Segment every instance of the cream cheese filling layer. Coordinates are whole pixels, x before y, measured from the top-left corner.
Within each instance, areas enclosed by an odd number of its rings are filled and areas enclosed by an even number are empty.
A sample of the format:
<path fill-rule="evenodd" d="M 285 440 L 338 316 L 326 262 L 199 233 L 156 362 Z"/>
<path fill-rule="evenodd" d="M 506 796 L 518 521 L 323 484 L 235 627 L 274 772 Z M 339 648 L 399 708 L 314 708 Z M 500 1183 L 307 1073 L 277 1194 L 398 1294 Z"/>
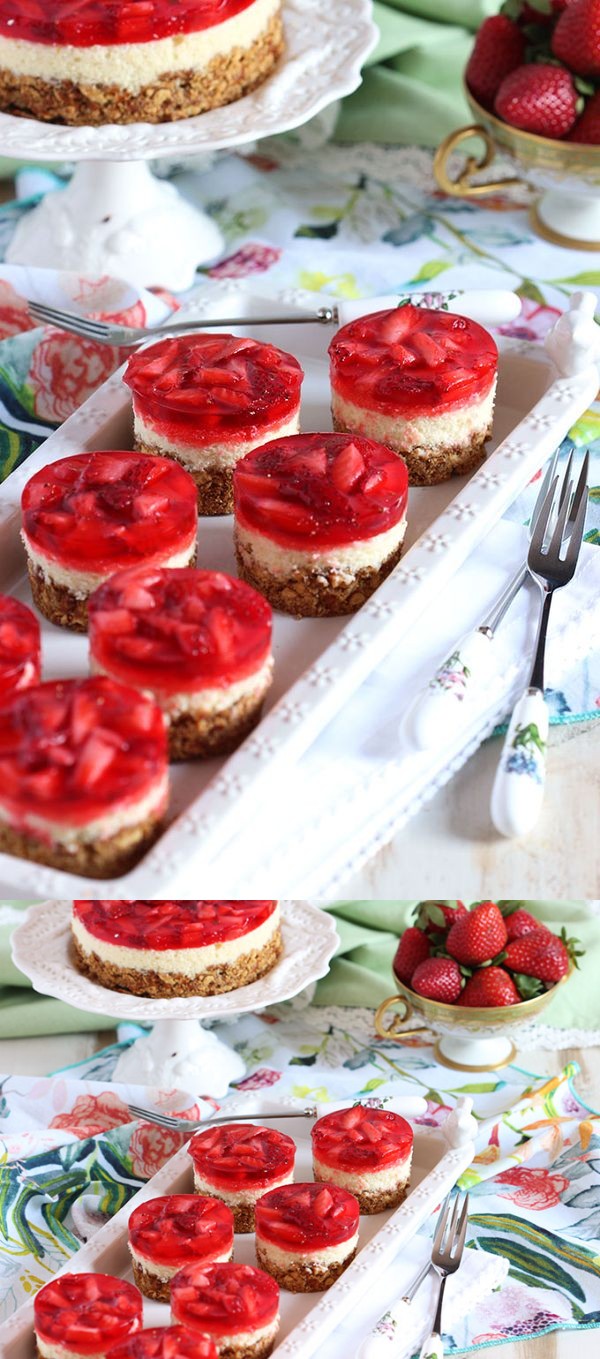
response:
<path fill-rule="evenodd" d="M 155 1278 L 163 1282 L 170 1281 L 185 1265 L 190 1263 L 190 1256 L 178 1264 L 172 1265 L 166 1265 L 154 1261 L 136 1251 L 130 1243 L 129 1250 L 133 1261 Z M 217 1254 L 209 1252 L 204 1256 L 193 1255 L 194 1262 L 203 1265 L 215 1263 L 228 1262 L 233 1258 L 233 1246 L 227 1253 Z"/>
<path fill-rule="evenodd" d="M 273 1340 L 277 1333 L 279 1325 L 279 1316 L 263 1327 L 257 1328 L 251 1331 L 231 1333 L 212 1337 L 220 1350 L 226 1345 L 228 1350 L 244 1350 L 249 1346 Z"/>
<path fill-rule="evenodd" d="M 292 417 L 285 421 L 262 430 L 251 440 L 234 440 L 218 442 L 211 444 L 189 444 L 169 438 L 158 429 L 146 423 L 136 411 L 134 401 L 134 434 L 139 441 L 163 456 L 171 454 L 187 468 L 193 472 L 210 471 L 217 469 L 233 469 L 238 461 L 248 452 L 274 439 L 298 433 L 300 426 L 300 411 L 298 407 Z"/>
<path fill-rule="evenodd" d="M 405 449 L 422 448 L 424 452 L 468 444 L 474 436 L 485 434 L 491 424 L 493 412 L 496 384 L 496 379 L 485 397 L 457 409 L 430 416 L 405 417 L 401 414 L 391 415 L 356 405 L 346 400 L 332 387 L 331 409 L 334 419 L 349 429 L 391 447 L 400 447 Z"/>
<path fill-rule="evenodd" d="M 245 1205 L 254 1206 L 262 1196 L 271 1190 L 293 1182 L 294 1173 L 293 1168 L 285 1177 L 272 1181 L 260 1188 L 255 1189 L 247 1188 L 229 1191 L 223 1189 L 202 1176 L 198 1171 L 194 1168 L 194 1185 L 196 1192 L 217 1197 L 229 1205 Z"/>
<path fill-rule="evenodd" d="M 34 42 L 0 36 L 0 67 L 9 70 L 13 75 L 36 78 L 47 81 L 69 81 L 86 85 L 117 86 L 133 94 L 166 74 L 190 70 L 201 71 L 217 58 L 226 57 L 236 48 L 249 48 L 258 40 L 280 8 L 281 0 L 255 0 L 245 11 L 207 29 L 143 42 L 82 47 Z"/>
<path fill-rule="evenodd" d="M 168 775 L 166 772 L 143 797 L 119 807 L 103 816 L 97 817 L 84 825 L 72 827 L 27 811 L 14 818 L 0 803 L 0 821 L 16 830 L 24 831 L 75 854 L 82 845 L 103 841 L 123 830 L 140 825 L 151 816 L 162 813 L 168 798 Z"/>
<path fill-rule="evenodd" d="M 47 1342 L 41 1338 L 36 1331 L 36 1340 L 38 1352 L 42 1359 L 85 1359 L 81 1352 L 73 1351 L 51 1342 Z M 103 1351 L 94 1356 L 94 1359 L 107 1359 L 107 1354 Z"/>
<path fill-rule="evenodd" d="M 75 598 L 85 599 L 115 571 L 123 568 L 114 568 L 103 573 L 87 572 L 64 566 L 35 549 L 23 530 L 21 535 L 29 560 L 50 584 L 67 589 Z M 178 552 L 158 561 L 153 560 L 147 564 L 157 568 L 174 568 L 187 566 L 195 559 L 196 545 L 195 533 L 188 546 Z"/>
<path fill-rule="evenodd" d="M 235 532 L 237 544 L 242 554 L 266 568 L 275 577 L 287 579 L 294 570 L 323 572 L 328 578 L 332 576 L 350 579 L 359 571 L 365 569 L 378 569 L 402 543 L 406 529 L 406 515 L 401 520 L 383 533 L 342 546 L 334 546 L 322 551 L 300 550 L 283 547 L 267 536 L 236 524 Z"/>
<path fill-rule="evenodd" d="M 171 694 L 146 686 L 139 686 L 142 692 L 156 701 L 162 708 L 169 722 L 183 715 L 189 714 L 198 718 L 205 716 L 209 717 L 225 712 L 242 699 L 260 695 L 267 689 L 271 681 L 273 670 L 273 661 L 270 655 L 262 667 L 251 676 L 223 688 L 211 688 L 192 690 Z M 131 677 L 120 672 L 118 667 L 107 670 L 92 658 L 90 666 L 92 674 L 102 674 L 129 684 L 133 683 Z"/>
<path fill-rule="evenodd" d="M 174 973 L 190 978 L 210 967 L 234 963 L 252 951 L 264 948 L 273 936 L 280 924 L 280 909 L 278 904 L 271 916 L 259 926 L 240 937 L 197 948 L 155 950 L 142 947 L 138 949 L 113 944 L 97 937 L 86 928 L 78 918 L 72 917 L 72 933 L 85 954 L 93 953 L 102 961 L 120 968 L 151 971 L 161 974 Z"/>
<path fill-rule="evenodd" d="M 382 1192 L 393 1189 L 397 1186 L 403 1187 L 409 1178 L 412 1159 L 412 1152 L 407 1156 L 388 1167 L 376 1171 L 346 1172 L 329 1166 L 315 1157 L 313 1162 L 315 1177 L 340 1186 L 351 1192 L 366 1191 Z"/>
<path fill-rule="evenodd" d="M 286 1268 L 291 1263 L 299 1263 L 308 1268 L 325 1268 L 344 1261 L 352 1254 L 358 1242 L 358 1230 L 352 1237 L 340 1244 L 306 1252 L 282 1249 L 257 1233 L 256 1239 L 257 1243 L 263 1250 L 275 1267 Z"/>

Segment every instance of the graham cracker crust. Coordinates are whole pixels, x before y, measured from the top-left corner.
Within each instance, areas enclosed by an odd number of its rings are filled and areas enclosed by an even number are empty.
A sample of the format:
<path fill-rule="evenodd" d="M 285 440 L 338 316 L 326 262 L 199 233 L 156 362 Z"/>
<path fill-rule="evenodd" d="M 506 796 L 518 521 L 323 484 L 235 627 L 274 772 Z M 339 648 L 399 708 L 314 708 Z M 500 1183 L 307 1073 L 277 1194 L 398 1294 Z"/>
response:
<path fill-rule="evenodd" d="M 220 712 L 206 714 L 190 712 L 180 714 L 170 721 L 168 731 L 170 761 L 179 761 L 194 758 L 204 758 L 231 753 L 256 726 L 260 720 L 264 699 L 272 680 L 272 671 L 256 692 L 241 697 L 228 708 Z"/>
<path fill-rule="evenodd" d="M 100 958 L 94 953 L 84 952 L 76 938 L 72 939 L 76 964 L 83 974 L 109 989 L 152 998 L 160 998 L 216 995 L 248 985 L 264 976 L 274 967 L 282 952 L 281 932 L 279 926 L 263 948 L 253 950 L 243 955 L 234 963 L 214 966 L 192 978 L 175 973 L 160 974 L 151 970 L 143 971 L 141 959 L 139 969 L 121 968 Z"/>
<path fill-rule="evenodd" d="M 475 471 L 486 458 L 485 442 L 491 437 L 492 427 L 491 422 L 486 430 L 473 436 L 470 441 L 433 451 L 423 447 L 405 448 L 401 439 L 393 442 L 388 439 L 385 444 L 404 459 L 407 466 L 410 485 L 431 485 L 440 483 L 454 476 L 461 476 Z M 333 427 L 337 432 L 359 433 L 372 438 L 364 428 L 358 431 L 332 414 Z"/>
<path fill-rule="evenodd" d="M 249 1234 L 255 1231 L 255 1204 L 243 1202 L 235 1203 L 228 1199 L 223 1199 L 218 1189 L 205 1183 L 202 1187 L 198 1184 L 196 1172 L 194 1172 L 194 1192 L 201 1196 L 206 1196 L 221 1199 L 232 1212 L 234 1220 L 234 1233 L 239 1234 Z M 267 1193 L 268 1185 L 263 1192 Z"/>
<path fill-rule="evenodd" d="M 132 1258 L 132 1266 L 134 1282 L 143 1295 L 156 1301 L 168 1303 L 170 1299 L 170 1279 L 164 1279 L 149 1271 L 136 1260 Z M 173 1277 L 177 1271 L 173 1270 Z"/>
<path fill-rule="evenodd" d="M 235 546 L 238 575 L 261 593 L 276 610 L 297 617 L 327 617 L 351 614 L 358 610 L 386 578 L 401 558 L 402 543 L 375 569 L 362 568 L 350 578 L 336 574 L 333 570 L 293 568 L 286 577 L 276 576 L 261 564 L 251 547 L 241 542 L 236 525 L 235 534 Z"/>
<path fill-rule="evenodd" d="M 352 1193 L 357 1200 L 362 1214 L 375 1214 L 400 1205 L 406 1199 L 409 1189 L 409 1181 L 406 1177 L 400 1184 L 400 1182 L 386 1190 L 352 1189 Z M 314 1182 L 336 1182 L 332 1175 L 331 1180 L 313 1165 Z"/>
<path fill-rule="evenodd" d="M 276 1280 L 282 1288 L 295 1293 L 326 1291 L 342 1274 L 358 1253 L 356 1245 L 344 1260 L 321 1268 L 292 1259 L 285 1266 L 277 1266 L 270 1261 L 269 1253 L 264 1247 L 261 1241 L 256 1239 L 256 1252 L 258 1264 Z"/>
<path fill-rule="evenodd" d="M 218 1337 L 218 1345 L 219 1359 L 266 1359 L 272 1352 L 275 1344 L 276 1334 L 272 1337 L 267 1337 L 248 1344 L 234 1344 L 234 1337 L 229 1344 L 226 1338 Z"/>
<path fill-rule="evenodd" d="M 60 585 L 48 579 L 40 568 L 27 557 L 27 568 L 33 601 L 39 612 L 53 624 L 81 633 L 86 633 L 88 629 L 88 601 L 92 591 L 84 598 L 77 597 L 67 586 Z M 197 546 L 195 542 L 187 566 L 195 566 L 197 558 Z M 110 576 L 111 572 L 107 572 L 106 579 Z"/>
<path fill-rule="evenodd" d="M 0 106 L 6 113 L 69 125 L 101 126 L 105 124 L 160 123 L 176 121 L 234 102 L 260 86 L 271 73 L 284 50 L 283 30 L 280 13 L 272 17 L 262 34 L 248 47 L 237 47 L 227 54 L 215 57 L 201 70 L 168 72 L 133 93 L 116 84 L 106 85 L 82 84 L 67 80 L 46 81 L 34 76 L 17 75 L 7 69 L 0 69 Z"/>
<path fill-rule="evenodd" d="M 155 446 L 147 444 L 139 436 L 134 436 L 134 449 L 147 455 L 168 457 L 184 468 L 195 482 L 198 492 L 198 511 L 200 516 L 209 517 L 233 514 L 233 468 L 214 465 L 210 468 L 196 469 L 177 455 L 175 451 L 166 446 L 160 450 Z"/>
<path fill-rule="evenodd" d="M 0 851 L 30 861 L 84 876 L 102 879 L 125 873 L 135 866 L 144 853 L 154 844 L 161 830 L 164 817 L 148 816 L 141 824 L 122 829 L 106 839 L 81 845 L 71 853 L 61 845 L 50 845 L 0 823 Z"/>

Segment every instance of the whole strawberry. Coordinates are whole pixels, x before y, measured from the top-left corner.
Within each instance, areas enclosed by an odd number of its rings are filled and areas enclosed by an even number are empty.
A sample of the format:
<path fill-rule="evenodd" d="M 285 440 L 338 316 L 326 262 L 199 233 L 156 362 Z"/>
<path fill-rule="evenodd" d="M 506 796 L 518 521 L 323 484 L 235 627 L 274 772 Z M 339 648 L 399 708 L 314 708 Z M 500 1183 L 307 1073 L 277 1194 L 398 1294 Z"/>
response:
<path fill-rule="evenodd" d="M 433 957 L 421 962 L 413 974 L 411 986 L 413 990 L 423 997 L 451 1004 L 457 1000 L 460 994 L 462 985 L 462 978 L 460 970 L 457 964 L 453 959 L 438 957 Z"/>
<path fill-rule="evenodd" d="M 446 941 L 447 952 L 460 963 L 466 966 L 477 966 L 491 960 L 503 949 L 507 939 L 507 930 L 501 913 L 497 905 L 489 900 L 481 903 L 473 910 L 460 917 L 453 925 L 448 934 Z"/>
<path fill-rule="evenodd" d="M 578 75 L 600 79 L 600 0 L 571 0 L 558 19 L 552 36 L 551 45 L 553 54 L 574 72 Z"/>
<path fill-rule="evenodd" d="M 571 958 L 574 962 L 580 954 L 575 949 L 575 941 L 567 939 L 564 929 L 560 938 L 544 928 L 507 944 L 503 961 L 505 966 L 513 972 L 537 979 L 547 983 L 555 983 L 568 973 Z"/>
<path fill-rule="evenodd" d="M 430 943 L 425 933 L 417 927 L 411 927 L 405 930 L 400 940 L 393 962 L 393 970 L 400 980 L 406 985 L 410 985 L 413 974 L 418 965 L 430 956 Z"/>
<path fill-rule="evenodd" d="M 508 942 L 545 928 L 531 913 L 520 907 L 510 908 L 501 907 L 507 931 Z"/>
<path fill-rule="evenodd" d="M 570 72 L 553 65 L 540 63 L 520 66 L 505 78 L 497 93 L 494 108 L 496 115 L 512 126 L 550 139 L 560 139 L 568 133 L 575 123 L 578 109 L 578 96 Z"/>
<path fill-rule="evenodd" d="M 462 902 L 458 901 L 454 904 L 436 900 L 421 901 L 415 911 L 416 925 L 430 936 L 445 932 L 451 927 L 458 915 L 466 915 L 466 908 Z"/>
<path fill-rule="evenodd" d="M 467 981 L 466 985 L 458 1001 L 459 1006 L 472 1007 L 489 1007 L 510 1005 L 521 1002 L 521 997 L 512 979 L 502 966 L 491 966 L 478 969 Z"/>
<path fill-rule="evenodd" d="M 593 96 L 586 101 L 584 110 L 569 134 L 568 141 L 593 145 L 600 145 L 600 89 Z"/>
<path fill-rule="evenodd" d="M 501 13 L 486 19 L 479 29 L 465 72 L 467 86 L 479 103 L 490 111 L 493 107 L 495 96 L 504 78 L 523 62 L 525 54 L 525 39 L 517 24 Z"/>

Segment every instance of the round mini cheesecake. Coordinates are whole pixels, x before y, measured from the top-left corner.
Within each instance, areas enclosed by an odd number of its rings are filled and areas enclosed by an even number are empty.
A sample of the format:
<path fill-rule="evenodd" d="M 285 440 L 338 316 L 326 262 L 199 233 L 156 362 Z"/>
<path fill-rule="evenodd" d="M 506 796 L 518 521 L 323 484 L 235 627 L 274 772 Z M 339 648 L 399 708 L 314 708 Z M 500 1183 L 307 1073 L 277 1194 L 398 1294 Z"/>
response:
<path fill-rule="evenodd" d="M 42 1359 L 104 1359 L 108 1352 L 142 1328 L 142 1296 L 133 1284 L 109 1275 L 94 1273 L 67 1273 L 57 1277 L 43 1287 L 34 1297 L 34 1328 L 38 1352 Z"/>
<path fill-rule="evenodd" d="M 317 1121 L 312 1130 L 314 1180 L 339 1185 L 356 1196 L 362 1213 L 376 1213 L 398 1205 L 405 1199 L 408 1188 L 412 1159 L 413 1135 L 411 1124 L 394 1112 L 356 1104 L 351 1108 L 326 1115 Z"/>
<path fill-rule="evenodd" d="M 159 1301 L 169 1301 L 171 1280 L 184 1265 L 192 1261 L 208 1264 L 230 1260 L 233 1254 L 234 1218 L 230 1208 L 217 1198 L 186 1194 L 165 1196 L 143 1202 L 132 1213 L 129 1220 L 129 1247 L 133 1264 L 134 1280 L 144 1295 Z"/>
<path fill-rule="evenodd" d="M 249 453 L 235 469 L 235 543 L 239 575 L 262 592 L 275 608 L 298 617 L 346 614 L 357 610 L 387 576 L 400 557 L 405 532 L 408 478 L 404 463 L 388 449 L 365 438 L 352 439 L 342 434 L 310 433 L 277 440 Z"/>
<path fill-rule="evenodd" d="M 167 737 L 163 714 L 156 704 L 135 690 L 102 677 L 89 679 L 56 681 L 34 686 L 0 704 L 0 849 L 14 855 L 98 879 L 129 870 L 157 837 L 168 801 Z"/>
<path fill-rule="evenodd" d="M 272 679 L 271 631 L 272 617 L 270 605 L 248 585 L 225 574 L 188 568 L 168 569 L 142 567 L 113 575 L 90 598 L 88 611 L 92 670 L 134 685 L 151 694 L 163 710 L 168 723 L 170 757 L 175 760 L 224 754 L 235 748 L 257 723 Z"/>
<path fill-rule="evenodd" d="M 295 357 L 269 344 L 231 335 L 202 333 L 163 340 L 130 357 L 124 377 L 133 394 L 135 446 L 147 453 L 165 454 L 181 463 L 193 476 L 198 489 L 199 510 L 204 516 L 231 513 L 233 507 L 232 474 L 236 462 L 257 445 L 298 431 L 302 370 Z"/>
<path fill-rule="evenodd" d="M 118 1346 L 110 1352 L 110 1359 L 218 1359 L 218 1350 L 213 1340 L 208 1336 L 181 1326 L 159 1326 L 139 1331 L 128 1340 Z"/>
<path fill-rule="evenodd" d="M 10 113 L 75 125 L 173 122 L 230 103 L 258 87 L 272 71 L 284 48 L 280 0 L 177 0 L 82 0 L 78 3 L 53 3 L 47 6 L 26 0 L 0 0 L 0 107 Z"/>
<path fill-rule="evenodd" d="M 116 570 L 139 565 L 178 567 L 193 564 L 196 556 L 197 515 L 195 486 L 187 473 L 168 459 L 147 457 L 137 452 L 112 450 L 78 454 L 61 459 L 39 470 L 27 483 L 22 494 L 23 532 L 32 594 L 38 609 L 53 623 L 84 632 L 87 626 L 87 601 L 91 592 Z"/>
<path fill-rule="evenodd" d="M 338 1279 L 356 1254 L 359 1228 L 359 1205 L 355 1196 L 337 1184 L 302 1183 L 284 1186 L 269 1192 L 256 1203 L 256 1250 L 259 1264 L 273 1276 L 281 1286 L 292 1292 L 324 1291 Z"/>
<path fill-rule="evenodd" d="M 243 1123 L 234 1123 L 199 1131 L 192 1139 L 188 1149 L 194 1163 L 194 1184 L 198 1193 L 218 1196 L 233 1210 L 236 1233 L 254 1232 L 256 1203 L 260 1197 L 270 1189 L 293 1181 L 296 1148 L 293 1139 L 273 1128 Z"/>
<path fill-rule="evenodd" d="M 80 900 L 73 903 L 71 928 L 77 963 L 84 973 L 107 987 L 149 997 L 212 995 L 232 990 L 257 980 L 274 966 L 282 950 L 279 907 L 277 901 L 168 901 Z"/>
<path fill-rule="evenodd" d="M 271 1353 L 279 1326 L 279 1287 L 271 1276 L 250 1265 L 231 1263 L 205 1266 L 190 1264 L 176 1275 L 171 1287 L 171 1307 L 174 1320 L 188 1328 L 206 1333 L 215 1341 L 221 1359 L 263 1359 Z"/>
<path fill-rule="evenodd" d="M 0 702 L 12 694 L 39 683 L 41 672 L 41 643 L 39 623 L 32 611 L 24 604 L 10 596 L 0 595 Z"/>
<path fill-rule="evenodd" d="M 411 484 L 432 484 L 474 470 L 485 457 L 485 443 L 491 433 L 497 370 L 497 347 L 491 335 L 475 321 L 448 312 L 407 306 L 361 317 L 338 330 L 329 347 L 333 427 L 378 440 L 406 458 Z"/>

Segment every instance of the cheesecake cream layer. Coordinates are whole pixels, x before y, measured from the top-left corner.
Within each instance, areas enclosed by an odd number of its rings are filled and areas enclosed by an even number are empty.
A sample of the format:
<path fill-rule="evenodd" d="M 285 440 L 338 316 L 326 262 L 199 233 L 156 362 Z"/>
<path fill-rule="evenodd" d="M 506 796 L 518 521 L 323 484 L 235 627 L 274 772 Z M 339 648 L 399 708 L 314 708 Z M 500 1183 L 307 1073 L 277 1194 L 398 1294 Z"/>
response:
<path fill-rule="evenodd" d="M 275 439 L 298 433 L 300 426 L 300 410 L 299 405 L 292 417 L 276 425 L 270 425 L 258 431 L 253 440 L 233 438 L 210 444 L 204 443 L 190 444 L 170 438 L 157 427 L 149 424 L 137 413 L 134 400 L 134 434 L 140 444 L 163 456 L 171 454 L 185 467 L 194 472 L 213 470 L 216 466 L 220 469 L 232 469 L 241 458 L 256 447 Z"/>
<path fill-rule="evenodd" d="M 168 800 L 168 774 L 164 773 L 144 796 L 127 802 L 108 813 L 79 826 L 71 826 L 43 817 L 36 813 L 22 812 L 16 817 L 0 804 L 0 821 L 14 829 L 32 835 L 48 844 L 60 846 L 68 852 L 76 853 L 82 845 L 100 842 L 111 837 L 121 831 L 141 824 L 153 816 L 162 815 Z"/>
<path fill-rule="evenodd" d="M 130 1243 L 129 1249 L 133 1261 L 149 1274 L 162 1282 L 169 1282 L 185 1265 L 190 1263 L 189 1259 L 170 1266 L 156 1262 L 136 1251 Z M 228 1253 L 214 1254 L 208 1253 L 202 1257 L 194 1256 L 194 1260 L 199 1264 L 204 1265 L 213 1264 L 232 1261 L 233 1253 L 233 1246 Z"/>
<path fill-rule="evenodd" d="M 402 543 L 406 529 L 406 516 L 383 533 L 348 544 L 330 547 L 325 550 L 301 550 L 284 547 L 265 535 L 236 524 L 236 539 L 241 552 L 247 552 L 275 577 L 286 578 L 295 570 L 322 571 L 351 579 L 357 572 L 366 569 L 377 569 Z"/>
<path fill-rule="evenodd" d="M 228 1350 L 237 1349 L 244 1350 L 248 1347 L 257 1345 L 262 1342 L 274 1340 L 277 1334 L 279 1323 L 279 1316 L 263 1327 L 250 1331 L 231 1333 L 212 1337 L 220 1351 L 226 1346 Z"/>
<path fill-rule="evenodd" d="M 352 1193 L 368 1190 L 381 1192 L 392 1189 L 408 1180 L 411 1168 L 412 1153 L 392 1165 L 376 1171 L 347 1172 L 334 1168 L 315 1158 L 313 1163 L 315 1179 L 319 1178 L 340 1186 Z"/>
<path fill-rule="evenodd" d="M 267 1238 L 257 1233 L 256 1240 L 272 1264 L 277 1268 L 285 1269 L 291 1262 L 325 1269 L 335 1264 L 343 1263 L 356 1248 L 358 1243 L 358 1231 L 342 1243 L 319 1250 L 300 1251 L 290 1250 L 284 1250 L 280 1247 L 275 1245 Z"/>
<path fill-rule="evenodd" d="M 86 928 L 78 918 L 73 917 L 72 922 L 73 935 L 84 954 L 92 953 L 102 961 L 120 969 L 142 970 L 192 977 L 209 968 L 234 963 L 250 952 L 265 947 L 280 925 L 280 909 L 278 905 L 272 915 L 259 926 L 240 937 L 197 948 L 188 948 L 159 950 L 125 947 L 109 943 L 103 939 L 98 938 Z"/>
<path fill-rule="evenodd" d="M 38 1352 L 42 1359 L 85 1359 L 80 1352 L 70 1350 L 60 1346 L 55 1343 L 47 1342 L 41 1338 L 36 1331 L 36 1342 Z M 109 1359 L 104 1350 L 94 1355 L 94 1359 Z"/>
<path fill-rule="evenodd" d="M 243 1205 L 254 1206 L 261 1197 L 268 1191 L 293 1182 L 294 1173 L 293 1168 L 285 1177 L 271 1181 L 260 1188 L 242 1188 L 230 1191 L 224 1189 L 205 1178 L 195 1169 L 194 1174 L 194 1185 L 196 1192 L 217 1197 L 228 1205 L 239 1206 Z"/>
<path fill-rule="evenodd" d="M 85 46 L 54 45 L 0 36 L 0 67 L 10 70 L 13 75 L 35 78 L 46 81 L 69 81 L 85 85 L 116 85 L 132 94 L 168 73 L 192 70 L 200 72 L 216 58 L 227 56 L 234 48 L 250 48 L 261 36 L 280 8 L 280 0 L 255 0 L 247 9 L 221 23 L 197 32 L 185 33 L 146 42 Z"/>
<path fill-rule="evenodd" d="M 141 692 L 155 700 L 163 710 L 168 721 L 173 720 L 183 715 L 190 715 L 198 717 L 209 717 L 225 712 L 240 700 L 262 695 L 271 682 L 273 670 L 273 661 L 270 655 L 263 666 L 251 676 L 225 687 L 219 688 L 207 688 L 167 694 L 157 688 L 141 687 Z M 89 664 L 92 674 L 101 674 L 128 684 L 133 683 L 130 676 L 121 675 L 117 668 L 110 670 L 103 669 L 93 658 Z"/>
<path fill-rule="evenodd" d="M 416 447 L 430 450 L 467 445 L 477 436 L 484 437 L 491 426 L 496 385 L 496 380 L 484 398 L 453 410 L 448 410 L 438 415 L 405 417 L 401 414 L 391 415 L 356 405 L 342 398 L 333 386 L 331 407 L 334 420 L 352 431 L 392 447 L 401 446 L 409 450 Z"/>
<path fill-rule="evenodd" d="M 117 567 L 106 570 L 102 575 L 96 572 L 84 571 L 62 565 L 34 548 L 23 530 L 21 535 L 29 560 L 34 567 L 40 571 L 45 580 L 58 587 L 66 588 L 75 598 L 85 599 L 116 570 L 123 569 Z M 175 568 L 188 566 L 196 550 L 196 537 L 195 532 L 188 545 L 177 553 L 160 560 L 154 560 L 147 564 L 157 568 Z"/>

